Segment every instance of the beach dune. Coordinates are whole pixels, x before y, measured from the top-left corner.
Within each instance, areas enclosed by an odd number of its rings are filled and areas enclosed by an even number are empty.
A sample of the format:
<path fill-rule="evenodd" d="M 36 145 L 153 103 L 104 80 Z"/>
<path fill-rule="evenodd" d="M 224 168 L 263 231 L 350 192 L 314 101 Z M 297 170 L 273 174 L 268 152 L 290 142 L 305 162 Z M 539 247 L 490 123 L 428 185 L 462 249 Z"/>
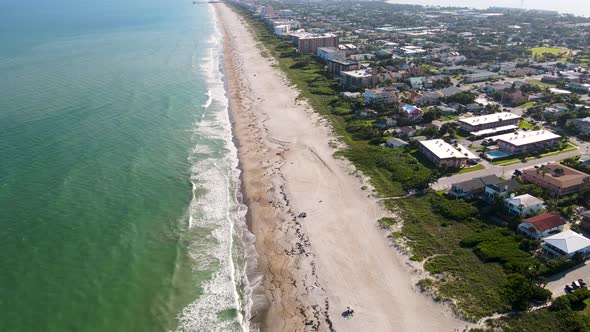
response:
<path fill-rule="evenodd" d="M 298 91 L 288 82 L 239 16 L 224 4 L 214 4 L 225 39 L 225 68 L 230 100 L 230 106 L 242 169 L 242 182 L 248 208 L 249 227 L 255 236 L 260 268 L 264 274 L 264 297 L 252 310 L 252 325 L 264 331 L 390 331 L 449 331 L 465 327 L 465 323 L 455 318 L 447 307 L 416 291 L 414 286 L 417 276 L 413 275 L 407 259 L 392 247 L 384 231 L 379 228 L 376 221 L 386 213 L 368 191 L 362 190 L 362 179 L 354 175 L 352 165 L 334 157 L 335 150 L 328 143 L 334 139 L 329 125 L 304 102 L 298 100 Z M 349 305 L 355 312 L 353 319 L 345 319 L 340 315 Z M 307 213 L 305 218 L 296 217 L 303 212 Z"/>

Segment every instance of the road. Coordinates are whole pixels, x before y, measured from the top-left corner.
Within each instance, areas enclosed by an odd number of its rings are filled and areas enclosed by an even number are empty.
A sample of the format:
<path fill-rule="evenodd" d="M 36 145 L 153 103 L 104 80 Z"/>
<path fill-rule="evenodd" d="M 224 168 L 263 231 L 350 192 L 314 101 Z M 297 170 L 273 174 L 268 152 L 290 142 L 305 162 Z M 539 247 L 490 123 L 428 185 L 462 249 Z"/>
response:
<path fill-rule="evenodd" d="M 587 143 L 584 143 L 575 150 L 551 156 L 505 166 L 492 165 L 486 161 L 482 161 L 481 164 L 485 166 L 487 169 L 467 173 L 459 174 L 447 177 L 440 178 L 437 182 L 433 183 L 431 187 L 436 191 L 450 189 L 453 183 L 456 183 L 469 180 L 475 178 L 495 174 L 500 177 L 506 178 L 510 178 L 516 169 L 523 169 L 541 165 L 549 162 L 553 162 L 579 155 L 588 151 L 589 151 L 590 147 Z"/>

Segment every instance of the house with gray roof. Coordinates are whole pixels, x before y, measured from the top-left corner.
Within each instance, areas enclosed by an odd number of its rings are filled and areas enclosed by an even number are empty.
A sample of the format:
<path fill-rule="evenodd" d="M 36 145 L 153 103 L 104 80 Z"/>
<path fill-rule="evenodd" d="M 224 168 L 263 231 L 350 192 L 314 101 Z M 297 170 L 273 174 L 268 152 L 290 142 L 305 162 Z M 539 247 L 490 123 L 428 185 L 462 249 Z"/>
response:
<path fill-rule="evenodd" d="M 487 185 L 493 185 L 502 181 L 494 174 L 469 180 L 453 184 L 451 188 L 448 192 L 449 195 L 455 198 L 459 198 L 474 197 L 483 194 L 485 189 Z"/>

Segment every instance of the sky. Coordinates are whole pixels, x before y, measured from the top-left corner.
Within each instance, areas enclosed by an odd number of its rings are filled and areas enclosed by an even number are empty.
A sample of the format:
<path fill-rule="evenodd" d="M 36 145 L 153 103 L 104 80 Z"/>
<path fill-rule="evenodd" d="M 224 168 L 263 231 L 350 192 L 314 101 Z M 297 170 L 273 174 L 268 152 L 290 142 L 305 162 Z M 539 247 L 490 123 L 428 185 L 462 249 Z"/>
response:
<path fill-rule="evenodd" d="M 391 3 L 400 3 L 426 5 L 451 6 L 471 7 L 480 8 L 486 8 L 491 6 L 502 7 L 510 7 L 521 8 L 521 2 L 524 8 L 531 9 L 541 9 L 558 11 L 564 13 L 572 13 L 577 15 L 590 16 L 590 1 L 586 0 L 521 0 L 438 0 L 387 0 Z"/>

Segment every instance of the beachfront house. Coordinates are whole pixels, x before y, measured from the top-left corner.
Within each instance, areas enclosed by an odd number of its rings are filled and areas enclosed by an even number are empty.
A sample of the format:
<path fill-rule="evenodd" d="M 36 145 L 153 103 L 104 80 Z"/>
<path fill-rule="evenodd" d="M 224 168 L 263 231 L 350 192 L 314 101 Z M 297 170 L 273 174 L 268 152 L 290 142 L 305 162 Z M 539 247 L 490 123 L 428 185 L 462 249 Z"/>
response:
<path fill-rule="evenodd" d="M 512 215 L 521 216 L 530 216 L 540 213 L 544 208 L 544 201 L 529 194 L 525 194 L 517 196 L 512 196 L 505 201 L 505 207 L 507 212 Z"/>
<path fill-rule="evenodd" d="M 543 213 L 543 214 L 526 219 L 518 225 L 517 231 L 525 235 L 530 238 L 535 239 L 539 239 L 547 237 L 554 234 L 562 232 L 565 224 L 565 221 L 560 217 L 559 213 Z"/>
<path fill-rule="evenodd" d="M 557 257 L 572 258 L 577 254 L 582 255 L 585 259 L 590 253 L 590 239 L 587 238 L 580 234 L 570 230 L 567 230 L 562 232 L 545 238 L 542 244 L 542 248 L 545 253 L 551 257 Z"/>
<path fill-rule="evenodd" d="M 486 176 L 480 177 L 457 183 L 452 184 L 451 190 L 448 191 L 448 195 L 455 198 L 460 198 L 475 197 L 483 194 L 485 189 L 487 185 L 492 185 L 500 182 L 501 181 L 495 174 Z"/>
<path fill-rule="evenodd" d="M 484 195 L 487 200 L 494 200 L 497 198 L 503 198 L 505 199 L 509 197 L 511 193 L 523 186 L 517 180 L 513 179 L 508 180 L 502 181 L 494 184 L 494 183 L 486 185 L 486 187 L 484 191 Z"/>

